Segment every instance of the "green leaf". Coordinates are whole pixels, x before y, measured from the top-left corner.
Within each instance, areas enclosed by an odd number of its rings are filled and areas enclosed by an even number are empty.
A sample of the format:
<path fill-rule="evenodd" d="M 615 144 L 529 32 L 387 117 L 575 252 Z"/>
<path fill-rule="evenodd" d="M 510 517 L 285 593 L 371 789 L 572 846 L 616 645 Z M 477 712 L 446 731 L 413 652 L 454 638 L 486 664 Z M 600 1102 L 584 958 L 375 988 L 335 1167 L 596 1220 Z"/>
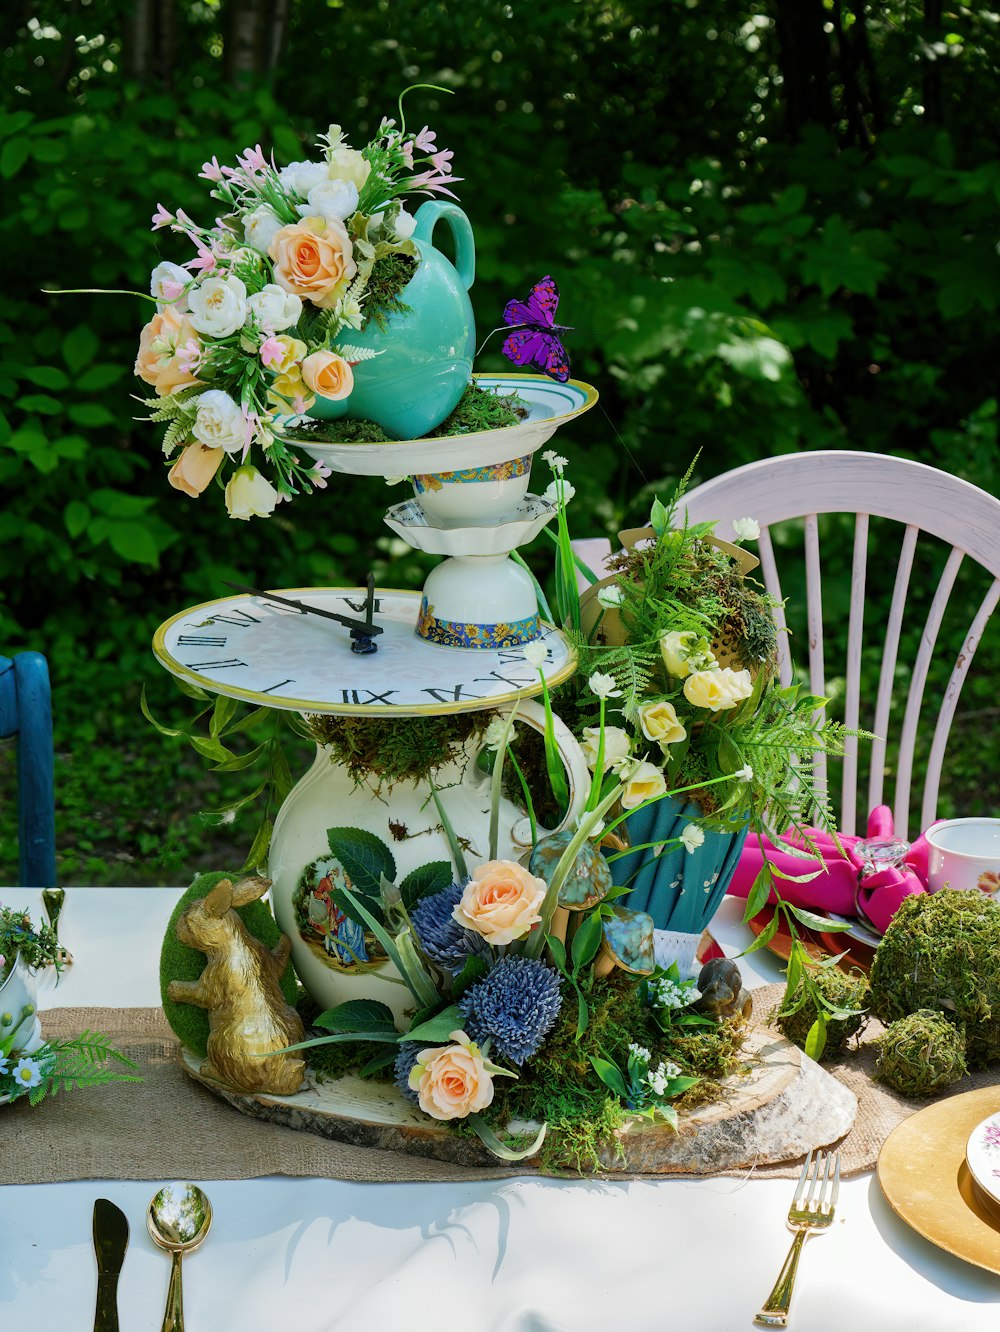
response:
<path fill-rule="evenodd" d="M 466 1019 L 461 1009 L 456 1005 L 451 1005 L 429 1020 L 411 1029 L 399 1037 L 399 1041 L 414 1041 L 428 1045 L 446 1045 L 450 1040 L 452 1032 L 463 1029 L 463 1025 Z"/>
<path fill-rule="evenodd" d="M 225 695 L 219 695 L 216 699 L 210 721 L 210 733 L 213 738 L 218 738 L 227 723 L 235 713 L 239 706 L 238 701 Z"/>
<path fill-rule="evenodd" d="M 527 1159 L 537 1154 L 545 1138 L 547 1127 L 544 1123 L 530 1146 L 520 1151 L 512 1150 L 504 1145 L 477 1113 L 469 1114 L 468 1121 L 482 1142 L 493 1155 L 504 1161 L 518 1161 Z"/>
<path fill-rule="evenodd" d="M 240 873 L 246 873 L 261 867 L 266 863 L 273 827 L 272 821 L 268 818 L 260 826 Z"/>
<path fill-rule="evenodd" d="M 582 992 L 577 985 L 576 992 L 578 1007 L 578 1013 L 577 1026 L 575 1035 L 575 1039 L 578 1043 L 586 1032 L 589 1022 L 589 1008 Z"/>
<path fill-rule="evenodd" d="M 805 908 L 788 903 L 788 909 L 802 925 L 809 929 L 825 932 L 836 932 L 851 929 L 851 923 L 835 921 L 826 916 L 815 913 Z"/>
<path fill-rule="evenodd" d="M 818 1062 L 821 1058 L 826 1046 L 826 1039 L 827 1019 L 823 1013 L 819 1013 L 815 1021 L 810 1028 L 805 1041 L 804 1050 L 807 1055 Z"/>
<path fill-rule="evenodd" d="M 545 942 L 557 967 L 562 973 L 567 974 L 567 959 L 565 946 L 562 940 L 548 933 L 545 937 Z"/>
<path fill-rule="evenodd" d="M 212 770 L 218 772 L 233 772 L 245 770 L 253 766 L 269 747 L 264 743 L 241 755 L 230 755 L 215 764 Z"/>
<path fill-rule="evenodd" d="M 779 919 L 776 913 L 756 937 L 742 952 L 739 956 L 745 956 L 766 947 L 774 937 L 779 927 Z"/>
<path fill-rule="evenodd" d="M 83 427 L 94 428 L 107 425 L 113 425 L 116 419 L 113 413 L 100 403 L 77 403 L 70 404 L 67 410 L 70 418 L 74 423 Z"/>
<path fill-rule="evenodd" d="M 335 827 L 327 830 L 327 837 L 330 850 L 344 868 L 356 892 L 375 899 L 379 899 L 382 876 L 395 882 L 396 874 L 396 864 L 389 847 L 376 835 L 367 830 L 347 827 Z"/>
<path fill-rule="evenodd" d="M 398 1050 L 394 1046 L 389 1049 L 376 1054 L 359 1067 L 359 1075 L 363 1077 L 369 1076 L 383 1068 L 393 1065 L 398 1056 Z"/>
<path fill-rule="evenodd" d="M 392 1010 L 385 1004 L 371 999 L 358 999 L 344 1002 L 320 1014 L 314 1021 L 313 1025 L 329 1031 L 342 1032 L 365 1032 L 388 1031 L 394 1040 L 397 1036 Z"/>
<path fill-rule="evenodd" d="M 446 861 L 434 861 L 417 867 L 409 872 L 400 883 L 399 888 L 403 903 L 407 910 L 423 898 L 448 888 L 453 882 L 452 866 Z"/>
<path fill-rule="evenodd" d="M 155 540 L 147 527 L 137 522 L 114 522 L 109 526 L 107 537 L 109 543 L 116 554 L 126 561 L 157 566 L 159 558 L 159 549 Z"/>
<path fill-rule="evenodd" d="M 16 407 L 26 413 L 36 413 L 44 415 L 56 415 L 62 411 L 62 404 L 51 396 L 39 394 L 28 394 L 20 397 L 16 400 Z"/>
<path fill-rule="evenodd" d="M 0 172 L 8 180 L 18 172 L 28 156 L 31 143 L 25 138 L 9 140 L 4 146 L 0 156 Z"/>
<path fill-rule="evenodd" d="M 90 517 L 90 511 L 88 507 L 83 501 L 74 499 L 67 504 L 63 512 L 64 525 L 70 538 L 75 540 L 85 530 Z"/>
<path fill-rule="evenodd" d="M 25 367 L 21 372 L 23 377 L 36 386 L 52 390 L 63 390 L 69 387 L 69 380 L 66 374 L 59 368 L 43 365 Z"/>
<path fill-rule="evenodd" d="M 600 949 L 603 936 L 603 923 L 599 913 L 591 913 L 585 917 L 574 935 L 571 948 L 574 975 L 579 975 L 580 971 L 594 959 Z"/>
<path fill-rule="evenodd" d="M 161 734 L 168 737 L 187 737 L 188 733 L 184 730 L 169 728 L 159 723 L 152 715 L 148 707 L 145 684 L 143 684 L 140 697 L 140 709 L 142 714 L 151 725 Z"/>
<path fill-rule="evenodd" d="M 758 914 L 767 905 L 771 889 L 771 875 L 767 862 L 762 867 L 755 879 L 748 895 L 743 918 L 745 923 Z"/>
<path fill-rule="evenodd" d="M 232 752 L 227 749 L 216 739 L 199 736 L 190 736 L 190 742 L 195 751 L 204 758 L 220 763 L 224 763 L 235 757 Z"/>
<path fill-rule="evenodd" d="M 589 1055 L 590 1063 L 604 1084 L 625 1104 L 628 1100 L 628 1094 L 622 1074 L 616 1065 L 597 1056 Z"/>
<path fill-rule="evenodd" d="M 102 390 L 119 381 L 124 373 L 124 367 L 113 365 L 103 364 L 87 368 L 77 381 L 75 386 L 78 391 L 85 392 L 92 392 Z"/>
<path fill-rule="evenodd" d="M 79 325 L 68 333 L 63 339 L 61 349 L 64 360 L 72 375 L 78 375 L 81 370 L 92 362 L 100 346 L 100 340 L 91 328 L 85 325 Z"/>

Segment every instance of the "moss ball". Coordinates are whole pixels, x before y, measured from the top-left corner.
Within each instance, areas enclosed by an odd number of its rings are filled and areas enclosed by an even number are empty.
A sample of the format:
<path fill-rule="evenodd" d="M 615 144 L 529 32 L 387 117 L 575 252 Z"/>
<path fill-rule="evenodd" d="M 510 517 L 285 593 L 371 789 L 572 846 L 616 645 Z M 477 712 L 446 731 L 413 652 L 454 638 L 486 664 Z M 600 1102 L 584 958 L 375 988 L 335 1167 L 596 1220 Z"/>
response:
<path fill-rule="evenodd" d="M 160 984 L 161 1000 L 167 1021 L 182 1044 L 200 1057 L 206 1056 L 209 1031 L 208 1011 L 190 1004 L 175 1002 L 168 996 L 168 986 L 171 980 L 195 981 L 199 978 L 207 962 L 205 954 L 180 942 L 176 932 L 177 920 L 190 904 L 203 898 L 222 880 L 229 877 L 235 884 L 240 875 L 223 871 L 198 875 L 177 903 L 170 918 L 162 945 L 160 961 Z M 280 940 L 281 933 L 268 905 L 259 899 L 236 909 L 248 932 L 271 949 Z M 290 961 L 279 982 L 286 1001 L 294 1005 L 297 995 L 297 982 Z"/>
<path fill-rule="evenodd" d="M 971 891 L 943 890 L 936 893 L 910 896 L 901 904 L 875 954 L 870 979 L 873 1011 L 887 1025 L 922 1008 L 944 1014 L 965 1031 L 969 1066 L 977 1067 L 1000 1055 L 1000 903 Z"/>
<path fill-rule="evenodd" d="M 929 1097 L 944 1091 L 968 1072 L 965 1056 L 965 1036 L 958 1027 L 941 1013 L 926 1009 L 920 1009 L 890 1024 L 879 1042 L 880 1049 L 876 1065 L 876 1077 L 907 1097 Z"/>
<path fill-rule="evenodd" d="M 866 1009 L 869 1002 L 869 990 L 867 978 L 856 968 L 847 973 L 836 967 L 825 967 L 817 971 L 810 969 L 810 976 L 821 994 L 828 1002 L 841 1009 Z M 785 1037 L 801 1048 L 805 1047 L 806 1038 L 817 1017 L 817 1005 L 811 996 L 806 994 L 804 981 L 800 981 L 791 1002 L 802 1004 L 795 1011 L 776 1019 L 776 1025 Z M 828 1019 L 826 1030 L 826 1042 L 820 1060 L 830 1059 L 840 1052 L 848 1038 L 861 1030 L 868 1020 L 865 1012 L 859 1012 L 849 1017 Z"/>

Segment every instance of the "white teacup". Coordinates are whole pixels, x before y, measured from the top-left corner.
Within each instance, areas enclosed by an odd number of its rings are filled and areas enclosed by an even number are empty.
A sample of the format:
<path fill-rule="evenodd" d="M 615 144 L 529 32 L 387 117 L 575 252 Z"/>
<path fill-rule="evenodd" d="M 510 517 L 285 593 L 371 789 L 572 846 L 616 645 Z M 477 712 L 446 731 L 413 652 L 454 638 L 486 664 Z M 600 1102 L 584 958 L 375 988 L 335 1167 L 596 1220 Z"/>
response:
<path fill-rule="evenodd" d="M 946 887 L 964 890 L 977 890 L 994 897 L 1000 896 L 1000 818 L 956 818 L 939 823 L 927 831 L 926 838 L 929 846 L 928 889 L 933 892 Z"/>

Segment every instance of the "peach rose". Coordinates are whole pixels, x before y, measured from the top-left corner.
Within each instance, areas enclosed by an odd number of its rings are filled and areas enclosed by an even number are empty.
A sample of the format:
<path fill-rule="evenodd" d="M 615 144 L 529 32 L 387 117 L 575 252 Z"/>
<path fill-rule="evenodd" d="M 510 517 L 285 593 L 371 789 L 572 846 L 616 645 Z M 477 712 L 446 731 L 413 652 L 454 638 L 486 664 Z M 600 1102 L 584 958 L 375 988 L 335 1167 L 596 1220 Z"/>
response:
<path fill-rule="evenodd" d="M 167 478 L 170 485 L 191 497 L 198 497 L 204 490 L 215 475 L 225 455 L 225 449 L 207 447 L 200 443 L 195 442 L 188 445 L 177 458 L 170 470 Z"/>
<path fill-rule="evenodd" d="M 268 251 L 275 264 L 275 282 L 286 290 L 322 308 L 333 307 L 344 293 L 357 272 L 352 243 L 342 221 L 310 217 L 300 223 L 284 227 L 274 236 Z"/>
<path fill-rule="evenodd" d="M 432 1118 L 443 1121 L 464 1118 L 487 1107 L 493 1101 L 494 1091 L 492 1076 L 478 1048 L 463 1031 L 454 1031 L 449 1038 L 455 1044 L 421 1050 L 408 1078 L 410 1088 L 417 1092 L 420 1108 Z"/>
<path fill-rule="evenodd" d="M 352 392 L 354 385 L 353 371 L 349 363 L 340 356 L 329 351 L 319 350 L 309 355 L 302 361 L 301 370 L 302 376 L 308 388 L 319 397 L 335 401 L 347 398 Z"/>
<path fill-rule="evenodd" d="M 523 937 L 541 920 L 539 909 L 547 891 L 546 881 L 530 874 L 524 867 L 512 861 L 496 860 L 479 865 L 465 888 L 461 900 L 453 910 L 453 917 L 460 925 L 481 935 L 491 944 L 501 946 Z"/>
<path fill-rule="evenodd" d="M 199 382 L 188 367 L 192 358 L 179 356 L 180 349 L 194 350 L 200 345 L 200 341 L 187 316 L 179 313 L 170 305 L 157 312 L 141 332 L 139 349 L 134 368 L 135 375 L 155 388 L 157 395 L 165 396 Z"/>

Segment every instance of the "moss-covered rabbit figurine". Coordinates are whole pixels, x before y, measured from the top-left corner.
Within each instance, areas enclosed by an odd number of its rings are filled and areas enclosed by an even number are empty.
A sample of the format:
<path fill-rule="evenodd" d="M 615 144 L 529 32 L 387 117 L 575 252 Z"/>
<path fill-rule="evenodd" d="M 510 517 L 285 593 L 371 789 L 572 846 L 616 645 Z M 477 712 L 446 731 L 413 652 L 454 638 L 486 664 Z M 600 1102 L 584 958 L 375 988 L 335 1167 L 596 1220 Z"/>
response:
<path fill-rule="evenodd" d="M 267 878 L 250 877 L 235 884 L 224 878 L 202 899 L 188 907 L 176 922 L 179 941 L 206 954 L 208 961 L 198 981 L 171 980 L 168 989 L 170 999 L 208 1009 L 210 1030 L 206 1057 L 200 1068 L 201 1075 L 242 1092 L 291 1095 L 305 1083 L 305 1063 L 298 1054 L 271 1054 L 303 1039 L 304 1029 L 299 1015 L 285 1000 L 278 983 L 288 960 L 290 943 L 284 935 L 272 950 L 249 934 L 235 909 L 262 897 L 271 884 Z"/>

